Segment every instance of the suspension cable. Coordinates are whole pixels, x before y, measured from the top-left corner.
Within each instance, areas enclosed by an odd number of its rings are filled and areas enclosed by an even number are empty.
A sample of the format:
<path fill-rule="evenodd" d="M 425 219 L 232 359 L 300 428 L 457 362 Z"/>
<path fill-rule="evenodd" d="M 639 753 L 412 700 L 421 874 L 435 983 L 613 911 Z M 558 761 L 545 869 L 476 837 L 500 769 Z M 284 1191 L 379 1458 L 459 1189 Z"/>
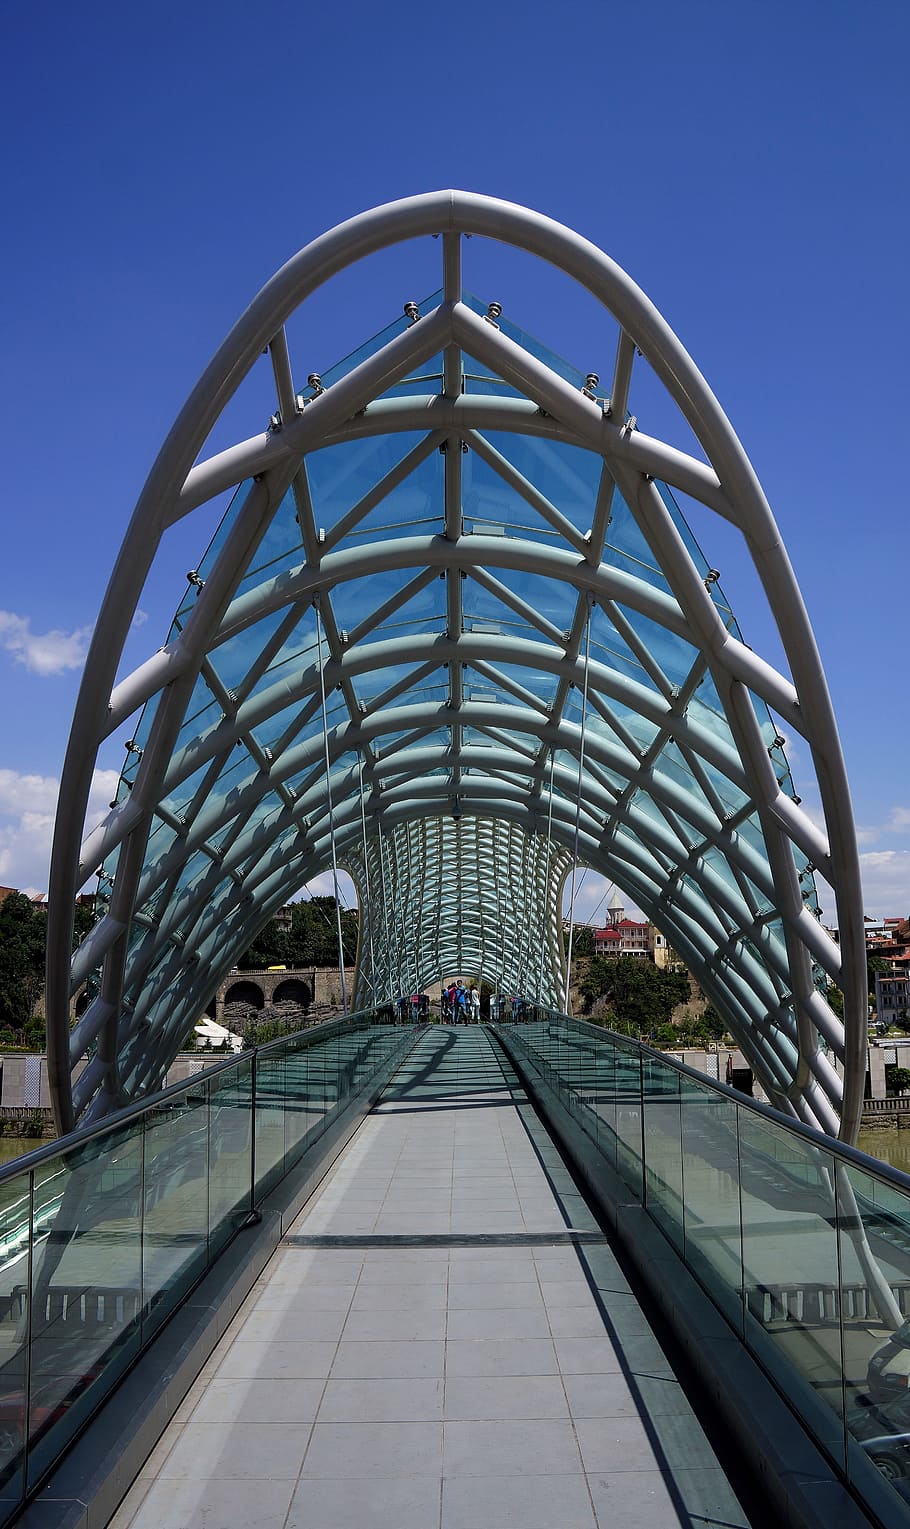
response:
<path fill-rule="evenodd" d="M 386 1001 L 391 1000 L 393 993 L 392 978 L 393 974 L 391 937 L 393 930 L 389 927 L 393 912 L 390 889 L 387 872 L 385 850 L 381 824 L 377 824 L 380 864 L 380 872 L 383 888 L 383 924 L 385 948 L 385 974 L 386 990 L 385 997 Z"/>
<path fill-rule="evenodd" d="M 339 890 L 330 766 L 330 755 L 328 739 L 326 695 L 322 650 L 322 623 L 317 595 L 314 599 L 322 711 L 327 798 L 330 832 L 332 871 L 336 910 L 339 970 L 341 986 L 343 1013 L 348 1014 L 347 990 L 344 957 L 340 894 Z"/>
<path fill-rule="evenodd" d="M 546 847 L 546 860 L 545 875 L 547 889 L 549 886 L 549 880 L 551 872 L 552 842 L 553 795 L 555 760 L 555 749 L 551 743 L 550 754 L 549 787 L 549 800 Z M 538 1004 L 542 1004 L 543 961 L 542 956 L 539 971 L 538 992 L 537 996 Z"/>
<path fill-rule="evenodd" d="M 565 980 L 563 1012 L 568 1014 L 571 977 L 571 967 L 574 927 L 574 912 L 580 831 L 581 794 L 585 753 L 590 646 L 591 597 L 587 596 L 587 612 L 585 628 L 585 655 L 583 675 L 582 708 L 574 832 L 573 858 L 569 910 L 569 930 Z"/>
<path fill-rule="evenodd" d="M 363 785 L 362 755 L 358 748 L 357 757 L 362 835 L 362 852 L 364 871 L 364 887 L 365 907 L 364 911 L 367 923 L 370 972 L 371 1003 L 374 1008 L 376 1004 L 376 977 L 373 938 L 372 898 L 371 893 Z"/>

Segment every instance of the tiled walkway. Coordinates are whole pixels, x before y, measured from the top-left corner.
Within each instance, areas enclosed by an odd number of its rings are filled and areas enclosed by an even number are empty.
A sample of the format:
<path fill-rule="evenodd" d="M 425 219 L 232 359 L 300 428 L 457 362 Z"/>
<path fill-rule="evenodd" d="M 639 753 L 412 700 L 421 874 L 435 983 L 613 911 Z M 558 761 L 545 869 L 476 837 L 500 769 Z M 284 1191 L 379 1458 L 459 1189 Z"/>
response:
<path fill-rule="evenodd" d="M 637 1529 L 641 1526 L 741 1526 L 747 1522 L 642 1313 L 555 1150 L 520 1095 L 511 1095 L 483 1030 L 428 1029 L 375 1112 L 362 1127 L 259 1281 L 115 1517 L 111 1529 L 542 1529 Z"/>

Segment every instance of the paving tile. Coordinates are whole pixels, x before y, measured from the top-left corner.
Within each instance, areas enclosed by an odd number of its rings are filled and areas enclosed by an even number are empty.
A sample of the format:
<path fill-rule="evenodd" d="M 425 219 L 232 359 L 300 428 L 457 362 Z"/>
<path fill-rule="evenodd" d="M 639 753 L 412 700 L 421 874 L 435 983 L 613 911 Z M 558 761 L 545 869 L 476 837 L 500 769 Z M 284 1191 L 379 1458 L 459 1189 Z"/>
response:
<path fill-rule="evenodd" d="M 554 1345 L 550 1339 L 490 1339 L 476 1340 L 449 1340 L 446 1345 L 446 1375 L 558 1375 Z"/>
<path fill-rule="evenodd" d="M 473 1309 L 462 1310 L 450 1308 L 446 1335 L 449 1341 L 463 1339 L 545 1339 L 551 1336 L 546 1312 L 541 1303 L 536 1306 L 526 1306 L 513 1308 Z"/>
<path fill-rule="evenodd" d="M 317 1284 L 329 1284 L 354 1283 L 359 1278 L 363 1265 L 363 1253 L 355 1255 L 346 1252 L 337 1255 L 334 1250 L 311 1250 L 289 1246 L 279 1256 L 282 1262 L 273 1273 L 269 1265 L 268 1288 L 278 1289 L 283 1287 L 298 1290 L 304 1282 L 307 1288 Z"/>
<path fill-rule="evenodd" d="M 370 1479 L 438 1475 L 441 1467 L 442 1425 L 437 1422 L 411 1422 L 405 1427 L 398 1422 L 367 1422 L 316 1423 L 303 1466 L 302 1479 L 321 1478 L 342 1479 L 354 1477 Z"/>
<path fill-rule="evenodd" d="M 582 1462 L 572 1425 L 568 1419 L 525 1419 L 516 1420 L 476 1421 L 447 1421 L 444 1425 L 444 1456 L 443 1473 L 445 1477 L 532 1473 L 541 1475 L 582 1472 Z"/>
<path fill-rule="evenodd" d="M 192 1422 L 230 1424 L 247 1420 L 259 1423 L 312 1423 L 315 1419 L 325 1385 L 324 1379 L 238 1379 L 214 1378 L 209 1381 L 204 1395 L 198 1402 L 192 1414 Z"/>
<path fill-rule="evenodd" d="M 521 1214 L 483 1215 L 464 1212 L 457 1213 L 453 1211 L 451 1222 L 451 1231 L 456 1234 L 471 1233 L 493 1233 L 497 1235 L 527 1231 Z"/>
<path fill-rule="evenodd" d="M 195 1480 L 270 1480 L 295 1481 L 299 1473 L 311 1429 L 310 1425 L 244 1421 L 229 1427 L 216 1423 L 190 1422 L 183 1427 L 180 1437 L 158 1472 L 158 1480 L 190 1479 Z"/>
<path fill-rule="evenodd" d="M 441 1305 L 437 1309 L 417 1306 L 402 1310 L 353 1310 L 344 1325 L 343 1341 L 419 1340 L 442 1339 L 446 1336 L 446 1311 Z"/>
<path fill-rule="evenodd" d="M 521 1529 L 597 1529 L 584 1475 L 572 1474 L 557 1476 L 497 1474 L 489 1476 L 460 1476 L 446 1479 L 443 1484 L 442 1511 L 442 1529 Z M 613 1528 L 618 1529 L 623 1520 L 616 1519 Z"/>
<path fill-rule="evenodd" d="M 576 1418 L 576 1432 L 585 1470 L 589 1473 L 609 1473 L 627 1471 L 644 1471 L 663 1468 L 665 1462 L 656 1448 L 653 1434 L 640 1416 L 624 1416 Z"/>
<path fill-rule="evenodd" d="M 336 1344 L 331 1342 L 234 1342 L 216 1370 L 218 1378 L 248 1379 L 289 1378 L 324 1378 L 328 1375 L 336 1350 Z"/>
<path fill-rule="evenodd" d="M 450 1260 L 450 1286 L 454 1289 L 466 1284 L 482 1284 L 493 1282 L 501 1284 L 530 1283 L 537 1291 L 538 1281 L 533 1260 L 519 1249 L 505 1247 L 485 1249 L 453 1248 Z"/>
<path fill-rule="evenodd" d="M 289 1343 L 315 1340 L 320 1341 L 337 1342 L 345 1325 L 347 1310 L 310 1310 L 302 1296 L 300 1306 L 290 1310 L 255 1310 L 246 1318 L 239 1335 L 240 1341 L 249 1342 L 261 1341 Z"/>
<path fill-rule="evenodd" d="M 352 1302 L 356 1288 L 355 1282 L 333 1283 L 316 1283 L 305 1279 L 292 1286 L 273 1287 L 270 1283 L 265 1284 L 261 1290 L 257 1289 L 252 1303 L 247 1302 L 256 1312 L 279 1311 L 289 1312 L 298 1309 L 310 1311 L 347 1311 Z"/>
<path fill-rule="evenodd" d="M 675 1529 L 681 1522 L 667 1479 L 657 1470 L 645 1471 L 620 1471 L 589 1476 L 588 1481 L 600 1529 L 661 1529 Z M 698 1529 L 706 1529 L 699 1521 Z"/>
<path fill-rule="evenodd" d="M 619 1339 L 617 1345 L 629 1370 L 637 1376 L 642 1375 L 671 1379 L 675 1378 L 672 1368 L 656 1338 L 651 1335 L 637 1335 Z"/>
<path fill-rule="evenodd" d="M 374 1234 L 391 1235 L 441 1236 L 450 1233 L 450 1218 L 447 1210 L 444 1214 L 432 1213 L 383 1211 L 376 1219 L 371 1229 Z"/>
<path fill-rule="evenodd" d="M 622 1373 L 565 1375 L 563 1380 L 570 1410 L 574 1418 L 590 1418 L 653 1415 L 644 1403 L 637 1385 L 631 1384 Z"/>
<path fill-rule="evenodd" d="M 445 1384 L 445 1417 L 447 1421 L 460 1420 L 464 1421 L 548 1418 L 567 1419 L 568 1407 L 562 1380 L 557 1376 L 449 1376 Z"/>
<path fill-rule="evenodd" d="M 303 1479 L 295 1491 L 285 1529 L 371 1529 L 438 1529 L 440 1506 L 440 1478 L 436 1473 L 425 1477 L 410 1476 L 406 1479 Z M 263 1529 L 258 1521 L 254 1520 L 257 1529 Z M 148 1529 L 161 1529 L 159 1524 Z"/>
<path fill-rule="evenodd" d="M 351 1308 L 352 1313 L 369 1311 L 384 1312 L 411 1310 L 416 1308 L 430 1310 L 445 1309 L 447 1302 L 447 1282 L 434 1279 L 431 1283 L 375 1283 L 361 1284 L 355 1295 Z"/>
<path fill-rule="evenodd" d="M 343 1339 L 338 1346 L 332 1369 L 332 1378 L 441 1378 L 443 1374 L 445 1344 L 441 1341 L 426 1340 L 408 1341 L 348 1341 Z"/>
<path fill-rule="evenodd" d="M 538 1274 L 542 1296 L 548 1307 L 565 1306 L 590 1306 L 593 1300 L 592 1289 L 582 1276 L 572 1278 L 554 1279 L 549 1277 L 549 1271 L 544 1267 L 538 1266 Z"/>
<path fill-rule="evenodd" d="M 588 1306 L 547 1306 L 546 1311 L 552 1336 L 557 1339 L 580 1338 L 596 1338 L 603 1337 L 605 1330 L 603 1315 L 592 1301 Z"/>
<path fill-rule="evenodd" d="M 319 1412 L 319 1423 L 356 1421 L 411 1422 L 442 1420 L 443 1384 L 441 1379 L 330 1379 L 326 1385 Z"/>
<path fill-rule="evenodd" d="M 129 1508 L 129 1497 L 111 1522 L 109 1529 L 180 1529 L 244 1529 L 252 1523 L 259 1529 L 282 1529 L 293 1492 L 293 1482 L 258 1479 L 196 1479 L 192 1480 L 157 1480 L 143 1495 L 133 1516 L 121 1517 Z"/>
<path fill-rule="evenodd" d="M 562 1338 L 554 1340 L 560 1369 L 563 1374 L 615 1373 L 621 1369 L 620 1359 L 611 1341 L 606 1337 L 596 1338 Z"/>
<path fill-rule="evenodd" d="M 532 1280 L 514 1282 L 485 1278 L 479 1280 L 471 1277 L 469 1273 L 459 1276 L 450 1271 L 449 1290 L 449 1309 L 462 1310 L 487 1310 L 497 1308 L 513 1308 L 523 1306 L 542 1308 L 543 1304 L 540 1290 L 536 1282 Z"/>

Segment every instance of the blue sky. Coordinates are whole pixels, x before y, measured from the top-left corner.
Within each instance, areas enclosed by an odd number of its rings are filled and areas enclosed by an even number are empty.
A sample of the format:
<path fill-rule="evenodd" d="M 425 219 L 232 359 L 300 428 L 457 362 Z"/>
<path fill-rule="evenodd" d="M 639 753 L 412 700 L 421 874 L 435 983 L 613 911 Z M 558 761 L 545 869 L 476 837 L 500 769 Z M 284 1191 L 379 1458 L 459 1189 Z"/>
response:
<path fill-rule="evenodd" d="M 0 883 L 44 887 L 54 796 L 85 645 L 124 526 L 164 433 L 211 353 L 259 285 L 297 248 L 343 217 L 393 197 L 453 184 L 527 203 L 579 229 L 620 261 L 656 302 L 704 370 L 751 454 L 784 534 L 820 641 L 850 769 L 870 914 L 910 911 L 910 799 L 904 693 L 908 549 L 906 474 L 899 451 L 906 405 L 910 7 L 902 0 L 800 0 L 542 4 L 385 5 L 179 4 L 132 8 L 91 1 L 85 8 L 7 9 L 3 25 L 7 75 L 1 106 L 5 231 L 1 246 L 4 342 L 0 378 L 5 510 L 0 592 Z M 370 282 L 345 277 L 306 334 L 307 370 L 329 364 L 437 283 L 432 253 L 415 247 L 380 260 Z M 588 310 L 577 296 L 495 251 L 479 251 L 468 282 L 581 366 L 606 371 L 608 358 L 588 357 Z M 170 548 L 126 655 L 130 667 L 158 645 L 209 529 L 196 525 Z M 749 642 L 774 659 L 777 640 L 746 560 L 728 533 L 704 539 Z M 93 808 L 106 804 L 124 754 L 118 742 L 102 759 Z M 662 429 L 661 399 L 633 399 L 643 429 Z M 579 908 L 591 912 L 602 891 L 589 878 Z"/>

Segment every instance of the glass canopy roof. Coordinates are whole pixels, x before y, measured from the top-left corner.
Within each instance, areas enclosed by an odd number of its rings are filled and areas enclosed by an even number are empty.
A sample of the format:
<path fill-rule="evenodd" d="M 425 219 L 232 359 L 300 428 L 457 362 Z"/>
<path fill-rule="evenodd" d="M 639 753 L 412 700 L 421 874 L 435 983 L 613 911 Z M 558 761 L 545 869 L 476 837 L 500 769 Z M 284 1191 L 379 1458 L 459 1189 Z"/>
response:
<path fill-rule="evenodd" d="M 826 842 L 800 810 L 771 702 L 790 728 L 800 713 L 793 686 L 747 650 L 716 573 L 696 543 L 671 488 L 702 486 L 712 509 L 727 491 L 706 467 L 641 435 L 628 411 L 629 338 L 621 326 L 611 387 L 549 352 L 498 309 L 461 290 L 451 233 L 445 234 L 445 285 L 304 389 L 292 376 L 283 337 L 270 341 L 279 405 L 266 434 L 234 450 L 250 467 L 181 598 L 163 651 L 112 692 L 107 728 L 140 708 L 110 817 L 83 846 L 81 867 L 101 864 L 97 927 L 74 960 L 70 992 L 90 976 L 94 998 L 69 1040 L 68 1061 L 90 1058 L 72 1096 L 76 1114 L 155 1088 L 192 1020 L 271 914 L 335 858 L 353 874 L 361 909 L 356 1004 L 385 1000 L 460 970 L 553 1006 L 563 1003 L 562 885 L 574 858 L 610 877 L 666 935 L 722 1013 L 775 1102 L 833 1130 L 842 1105 L 843 1032 L 824 998 L 829 981 L 841 982 L 841 954 L 819 925 L 814 867 L 830 868 Z M 226 453 L 190 471 L 172 504 L 171 521 L 222 488 L 238 464 Z"/>

